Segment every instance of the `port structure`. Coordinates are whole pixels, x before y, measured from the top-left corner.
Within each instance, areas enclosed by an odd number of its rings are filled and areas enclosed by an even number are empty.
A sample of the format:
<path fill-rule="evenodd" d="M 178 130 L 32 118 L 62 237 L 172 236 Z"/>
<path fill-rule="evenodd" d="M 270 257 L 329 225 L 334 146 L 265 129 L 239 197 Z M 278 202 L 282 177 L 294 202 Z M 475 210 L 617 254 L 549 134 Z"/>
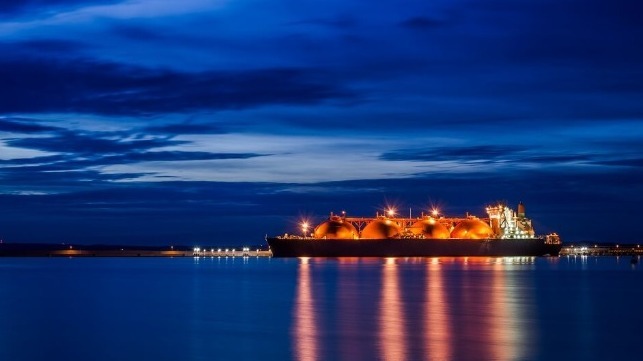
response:
<path fill-rule="evenodd" d="M 252 250 L 250 247 L 234 248 L 218 248 L 198 247 L 194 247 L 193 252 L 193 256 L 198 257 L 252 257 L 271 256 L 270 251 L 264 250 L 257 248 Z"/>

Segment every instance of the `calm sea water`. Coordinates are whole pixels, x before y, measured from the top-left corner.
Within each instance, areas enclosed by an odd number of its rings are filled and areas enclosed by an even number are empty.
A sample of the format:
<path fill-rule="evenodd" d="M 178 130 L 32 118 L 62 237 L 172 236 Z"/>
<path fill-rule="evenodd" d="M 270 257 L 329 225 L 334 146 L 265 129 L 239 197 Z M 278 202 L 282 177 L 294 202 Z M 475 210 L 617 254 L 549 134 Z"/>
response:
<path fill-rule="evenodd" d="M 640 348 L 643 337 L 643 265 L 631 265 L 630 258 L 556 258 L 317 259 L 215 258 L 0 258 L 0 360 L 622 360 L 643 358 Z"/>

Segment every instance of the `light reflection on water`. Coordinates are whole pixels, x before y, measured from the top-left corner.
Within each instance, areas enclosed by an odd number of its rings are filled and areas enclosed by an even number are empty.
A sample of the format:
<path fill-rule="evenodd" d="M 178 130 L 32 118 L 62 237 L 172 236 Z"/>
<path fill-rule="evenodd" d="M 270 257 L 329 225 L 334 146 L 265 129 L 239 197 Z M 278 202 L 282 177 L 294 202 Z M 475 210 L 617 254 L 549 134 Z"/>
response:
<path fill-rule="evenodd" d="M 403 306 L 399 288 L 398 277 L 398 267 L 394 258 L 387 258 L 382 268 L 382 283 L 380 299 L 380 304 L 378 312 L 379 318 L 379 328 L 378 332 L 382 358 L 385 360 L 398 360 L 403 361 L 407 359 L 405 343 L 406 339 L 405 318 L 403 314 Z"/>
<path fill-rule="evenodd" d="M 524 329 L 520 327 L 519 321 L 525 317 L 524 311 L 517 292 L 519 289 L 517 285 L 511 283 L 511 272 L 505 273 L 502 264 L 495 263 L 493 269 L 491 280 L 492 286 L 491 299 L 489 304 L 490 308 L 490 320 L 492 324 L 490 332 L 493 347 L 492 351 L 493 359 L 502 360 L 507 360 L 524 359 L 525 355 Z"/>
<path fill-rule="evenodd" d="M 415 360 L 485 359 L 502 360 L 525 359 L 531 353 L 528 330 L 535 317 L 530 304 L 529 285 L 520 285 L 514 278 L 516 265 L 524 268 L 534 264 L 534 258 L 432 258 L 340 259 L 335 261 L 300 258 L 295 299 L 292 340 L 293 347 L 298 360 L 311 360 L 332 358 L 347 359 Z M 337 290 L 335 298 L 319 287 L 312 287 L 317 283 L 334 284 Z M 328 273 L 329 266 L 339 270 L 336 274 Z"/>
<path fill-rule="evenodd" d="M 452 329 L 450 325 L 449 313 L 447 312 L 448 306 L 448 301 L 446 297 L 443 277 L 442 266 L 436 257 L 427 263 L 427 274 L 431 275 L 427 279 L 425 294 L 424 310 L 425 318 L 425 326 L 424 331 L 426 348 L 425 359 L 446 360 L 451 359 L 451 337 Z"/>
<path fill-rule="evenodd" d="M 295 313 L 294 317 L 295 323 L 295 329 L 294 333 L 297 339 L 296 346 L 297 360 L 308 361 L 316 360 L 318 355 L 317 348 L 317 327 L 316 316 L 317 314 L 311 288 L 310 265 L 307 258 L 301 258 L 299 268 L 299 280 L 297 288 L 297 299 L 295 303 Z"/>

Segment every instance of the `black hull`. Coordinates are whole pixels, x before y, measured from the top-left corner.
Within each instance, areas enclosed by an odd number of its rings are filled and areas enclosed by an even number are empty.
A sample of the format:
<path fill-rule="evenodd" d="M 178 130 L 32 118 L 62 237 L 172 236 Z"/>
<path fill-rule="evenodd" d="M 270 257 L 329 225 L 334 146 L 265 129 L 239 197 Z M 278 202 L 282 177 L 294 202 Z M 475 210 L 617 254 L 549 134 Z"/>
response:
<path fill-rule="evenodd" d="M 343 239 L 266 238 L 274 257 L 427 257 L 492 256 L 557 256 L 561 250 L 562 244 L 548 244 L 541 238 L 524 239 L 485 239 L 481 240 L 459 239 L 365 239 L 359 240 Z"/>

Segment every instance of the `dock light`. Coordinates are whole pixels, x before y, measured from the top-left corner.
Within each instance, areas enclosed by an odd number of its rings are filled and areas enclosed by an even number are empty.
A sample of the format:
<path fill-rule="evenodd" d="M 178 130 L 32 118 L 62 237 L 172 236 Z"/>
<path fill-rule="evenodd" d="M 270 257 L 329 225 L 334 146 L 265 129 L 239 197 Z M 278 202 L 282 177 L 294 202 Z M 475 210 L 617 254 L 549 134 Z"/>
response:
<path fill-rule="evenodd" d="M 194 252 L 198 252 L 197 253 L 201 251 L 202 250 L 198 247 L 195 247 L 194 250 Z"/>
<path fill-rule="evenodd" d="M 309 228 L 309 226 L 308 222 L 302 222 L 301 224 L 301 228 L 302 232 L 304 235 L 305 236 Z"/>

